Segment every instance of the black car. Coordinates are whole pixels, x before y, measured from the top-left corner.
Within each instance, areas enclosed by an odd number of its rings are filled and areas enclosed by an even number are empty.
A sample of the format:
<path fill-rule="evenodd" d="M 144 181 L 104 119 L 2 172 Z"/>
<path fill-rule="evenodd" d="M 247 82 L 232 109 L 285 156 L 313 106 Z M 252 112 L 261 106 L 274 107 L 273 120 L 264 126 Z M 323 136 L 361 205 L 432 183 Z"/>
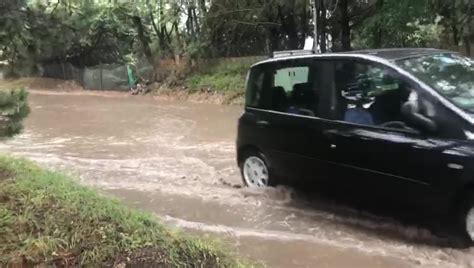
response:
<path fill-rule="evenodd" d="M 418 208 L 453 222 L 458 232 L 471 244 L 474 240 L 474 61 L 454 52 L 432 49 L 385 49 L 352 52 L 348 53 L 314 54 L 307 52 L 284 52 L 252 66 L 248 76 L 245 112 L 239 120 L 237 148 L 237 157 L 244 183 L 249 187 L 264 187 L 282 184 L 316 185 L 321 189 L 334 189 L 339 192 L 387 201 L 402 208 Z"/>

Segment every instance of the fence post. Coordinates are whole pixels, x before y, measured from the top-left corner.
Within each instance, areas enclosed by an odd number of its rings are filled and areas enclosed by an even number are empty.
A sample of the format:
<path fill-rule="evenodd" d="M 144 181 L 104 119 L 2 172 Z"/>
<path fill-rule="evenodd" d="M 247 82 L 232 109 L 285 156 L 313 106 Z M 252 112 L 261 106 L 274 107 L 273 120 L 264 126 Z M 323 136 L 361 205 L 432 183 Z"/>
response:
<path fill-rule="evenodd" d="M 100 68 L 100 79 L 101 91 L 103 91 L 103 70 L 101 60 L 100 62 L 100 66 L 99 64 Z"/>

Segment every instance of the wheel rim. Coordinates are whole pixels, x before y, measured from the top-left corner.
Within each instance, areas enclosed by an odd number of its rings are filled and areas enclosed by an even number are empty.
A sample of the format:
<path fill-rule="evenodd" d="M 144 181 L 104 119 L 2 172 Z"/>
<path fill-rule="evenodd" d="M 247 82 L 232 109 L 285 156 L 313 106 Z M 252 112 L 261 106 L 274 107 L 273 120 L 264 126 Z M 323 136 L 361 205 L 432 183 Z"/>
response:
<path fill-rule="evenodd" d="M 469 211 L 466 218 L 466 230 L 472 241 L 474 241 L 474 207 L 472 207 Z"/>
<path fill-rule="evenodd" d="M 243 176 L 246 183 L 248 187 L 255 188 L 262 188 L 268 186 L 268 182 L 269 176 L 268 169 L 264 161 L 257 157 L 248 157 L 244 163 L 243 168 Z"/>

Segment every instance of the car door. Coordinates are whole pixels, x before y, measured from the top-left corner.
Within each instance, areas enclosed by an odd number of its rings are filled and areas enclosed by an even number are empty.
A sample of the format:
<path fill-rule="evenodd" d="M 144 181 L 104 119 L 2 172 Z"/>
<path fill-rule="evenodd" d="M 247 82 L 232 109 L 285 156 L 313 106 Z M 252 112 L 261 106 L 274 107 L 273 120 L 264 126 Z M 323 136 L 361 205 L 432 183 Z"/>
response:
<path fill-rule="evenodd" d="M 328 144 L 323 144 L 323 139 L 319 138 L 322 134 L 322 128 L 318 127 L 321 120 L 318 116 L 320 99 L 316 81 L 320 79 L 316 60 L 309 59 L 283 60 L 265 66 L 265 77 L 264 88 L 261 98 L 260 107 L 247 107 L 248 113 L 252 114 L 252 119 L 255 123 L 256 129 L 263 138 L 259 141 L 271 163 L 272 169 L 276 171 L 279 178 L 282 182 L 292 184 L 301 183 L 311 178 L 311 172 L 315 166 L 319 166 L 324 163 L 319 160 Z M 315 145 L 314 140 L 320 141 Z M 315 147 L 321 149 L 314 151 Z M 313 154 L 317 151 L 318 155 Z"/>
<path fill-rule="evenodd" d="M 453 145 L 456 141 L 437 137 L 433 133 L 428 134 L 408 126 L 404 127 L 388 124 L 391 122 L 377 122 L 376 118 L 390 118 L 395 121 L 402 121 L 404 116 L 397 116 L 394 111 L 386 111 L 392 108 L 388 102 L 380 105 L 382 113 L 387 112 L 383 115 L 371 114 L 374 118 L 370 124 L 347 122 L 348 118 L 334 113 L 333 120 L 327 126 L 324 135 L 330 143 L 331 151 L 328 159 L 337 166 L 335 174 L 342 182 L 346 186 L 364 196 L 388 200 L 398 205 L 407 204 L 424 206 L 431 201 L 436 193 L 433 187 L 444 176 L 460 176 L 460 171 L 451 169 L 446 165 L 447 158 L 443 151 Z M 348 68 L 352 70 L 362 70 L 372 73 L 382 72 L 385 76 L 377 86 L 372 83 L 371 90 L 381 87 L 389 90 L 378 94 L 387 94 L 392 97 L 397 98 L 407 94 L 394 94 L 388 91 L 420 90 L 410 81 L 406 81 L 391 70 L 383 66 L 369 62 L 359 62 L 365 68 Z M 333 90 L 340 96 L 346 85 L 342 89 L 335 86 Z M 377 97 L 372 103 L 368 103 L 367 110 L 377 105 Z M 346 110 L 351 106 L 342 100 L 336 106 L 344 105 Z M 336 70 L 333 79 L 338 79 Z M 405 99 L 400 99 L 400 108 Z M 354 64 L 353 60 L 345 63 Z M 365 77 L 370 80 L 377 78 Z M 413 84 L 412 88 L 406 87 Z M 333 68 L 337 68 L 336 62 Z M 386 85 L 387 81 L 392 84 Z M 361 77 L 359 73 L 355 76 Z"/>

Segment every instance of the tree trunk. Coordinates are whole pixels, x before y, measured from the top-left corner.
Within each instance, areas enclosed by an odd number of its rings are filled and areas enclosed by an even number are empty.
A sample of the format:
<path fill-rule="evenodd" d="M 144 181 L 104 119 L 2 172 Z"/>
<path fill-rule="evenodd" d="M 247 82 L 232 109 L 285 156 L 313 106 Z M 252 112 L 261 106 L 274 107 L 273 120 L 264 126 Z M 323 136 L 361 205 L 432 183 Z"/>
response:
<path fill-rule="evenodd" d="M 317 9 L 321 12 L 318 12 L 318 24 L 317 22 L 318 28 L 318 34 L 320 42 L 319 41 L 320 49 L 321 53 L 325 53 L 327 52 L 326 35 L 326 30 L 327 18 L 326 20 L 327 12 L 326 6 L 324 0 L 320 1 L 320 7 Z"/>
<path fill-rule="evenodd" d="M 206 1 L 204 0 L 200 0 L 200 6 L 199 4 L 203 17 L 206 15 L 207 11 L 206 5 Z"/>
<path fill-rule="evenodd" d="M 170 40 L 168 37 L 166 26 L 166 23 L 162 23 L 162 22 L 164 15 L 164 5 L 162 0 L 157 0 L 156 4 L 158 5 L 159 11 L 159 20 L 158 18 L 160 28 L 159 32 L 159 36 L 158 36 L 161 53 L 162 54 L 168 53 L 170 50 Z"/>
<path fill-rule="evenodd" d="M 295 9 L 293 5 L 293 7 L 291 7 L 291 11 L 286 14 L 283 6 L 282 5 L 278 5 L 278 11 L 279 15 L 278 16 L 281 22 L 281 27 L 282 31 L 287 38 L 286 39 L 285 49 L 294 50 L 300 49 L 299 48 L 299 42 L 297 25 L 295 19 L 294 13 Z"/>
<path fill-rule="evenodd" d="M 351 34 L 350 21 L 348 9 L 348 0 L 339 0 L 339 8 L 341 12 L 340 25 L 341 23 L 341 40 L 342 50 L 345 51 L 350 51 L 351 49 Z"/>
<path fill-rule="evenodd" d="M 300 48 L 304 48 L 307 35 L 308 35 L 309 29 L 309 16 L 310 14 L 307 9 L 308 7 L 307 0 L 305 0 L 303 6 L 301 10 L 301 16 L 300 23 L 298 27 L 301 34 L 298 35 L 298 40 L 299 46 Z"/>
<path fill-rule="evenodd" d="M 188 16 L 186 23 L 186 28 L 187 26 L 188 33 L 191 37 L 192 41 L 193 40 L 196 38 L 195 31 L 195 18 L 194 16 L 195 12 L 193 12 L 194 8 L 190 6 L 189 6 L 187 10 Z"/>
<path fill-rule="evenodd" d="M 149 41 L 145 34 L 145 31 L 140 17 L 134 15 L 133 19 L 136 29 L 137 27 L 138 39 L 140 40 L 143 50 L 144 53 L 149 63 L 153 65 L 153 60 L 151 51 L 149 45 Z"/>
<path fill-rule="evenodd" d="M 466 51 L 466 55 L 470 57 L 471 55 L 471 45 L 469 37 L 465 37 L 464 40 L 465 47 Z"/>
<path fill-rule="evenodd" d="M 173 30 L 175 31 L 175 33 L 177 41 L 178 44 L 182 44 L 179 31 L 178 22 L 174 21 L 176 22 L 173 23 L 172 30 L 169 34 L 171 35 Z M 174 49 L 175 62 L 178 67 L 180 64 L 180 59 L 181 57 L 180 52 L 181 48 L 179 47 Z"/>
<path fill-rule="evenodd" d="M 271 27 L 266 31 L 267 33 L 267 42 L 269 55 L 272 55 L 273 52 L 279 50 L 278 41 L 278 30 L 273 27 Z"/>
<path fill-rule="evenodd" d="M 382 25 L 379 24 L 381 23 L 376 23 L 378 24 L 376 28 L 375 30 L 374 28 L 374 47 L 376 48 L 380 48 L 382 47 L 383 35 Z M 383 7 L 384 3 L 384 0 L 378 0 L 376 4 L 376 14 L 380 12 Z"/>
<path fill-rule="evenodd" d="M 193 8 L 192 11 L 194 19 L 195 32 L 198 34 L 200 33 L 201 29 L 200 20 L 199 20 L 196 12 L 196 8 Z"/>
<path fill-rule="evenodd" d="M 155 17 L 154 16 L 153 11 L 149 3 L 149 0 L 147 2 L 147 7 L 149 11 L 150 20 L 151 20 L 153 28 L 158 38 L 158 42 L 159 42 L 160 46 L 160 48 L 162 44 L 164 40 L 163 41 L 163 36 L 155 21 Z"/>
<path fill-rule="evenodd" d="M 458 49 L 459 49 L 459 45 L 460 41 L 459 33 L 458 29 L 456 25 L 452 24 L 451 27 L 452 32 L 453 36 L 453 40 L 454 44 L 457 48 Z"/>

